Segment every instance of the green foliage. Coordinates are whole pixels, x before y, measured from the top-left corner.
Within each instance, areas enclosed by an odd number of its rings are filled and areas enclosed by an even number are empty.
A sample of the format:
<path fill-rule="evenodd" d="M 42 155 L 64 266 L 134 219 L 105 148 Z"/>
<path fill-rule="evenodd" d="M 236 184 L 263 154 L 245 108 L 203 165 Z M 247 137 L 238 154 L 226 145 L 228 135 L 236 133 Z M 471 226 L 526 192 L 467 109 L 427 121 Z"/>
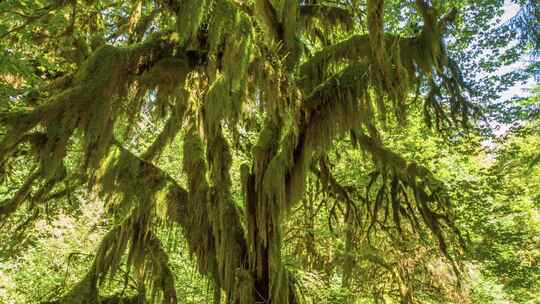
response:
<path fill-rule="evenodd" d="M 501 1 L 397 1 L 189 0 L 79 1 L 45 0 L 41 1 L 3 1 L 0 6 L 0 222 L 2 242 L 0 280 L 8 286 L 0 301 L 70 304 L 125 303 L 271 303 L 275 304 L 328 303 L 482 303 L 509 300 L 520 302 L 538 300 L 538 189 L 540 168 L 528 165 L 538 157 L 537 123 L 530 114 L 502 138 L 488 138 L 498 118 L 515 116 L 490 108 L 487 127 L 477 120 L 483 106 L 497 106 L 492 99 L 508 85 L 531 75 L 529 70 L 499 78 L 493 75 L 498 67 L 509 66 L 534 47 L 534 37 L 522 30 L 535 27 L 530 3 L 511 26 L 495 26 L 492 14 L 500 14 Z M 516 50 L 500 51 L 512 38 L 507 34 L 519 26 L 522 42 Z"/>

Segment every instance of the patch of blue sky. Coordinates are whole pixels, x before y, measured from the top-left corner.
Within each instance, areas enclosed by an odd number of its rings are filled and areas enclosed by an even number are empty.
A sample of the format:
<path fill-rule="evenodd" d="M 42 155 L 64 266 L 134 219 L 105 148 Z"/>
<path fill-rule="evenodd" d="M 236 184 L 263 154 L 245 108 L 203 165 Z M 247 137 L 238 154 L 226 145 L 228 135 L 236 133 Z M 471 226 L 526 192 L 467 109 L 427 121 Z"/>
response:
<path fill-rule="evenodd" d="M 532 75 L 526 82 L 517 83 L 504 92 L 501 92 L 500 101 L 503 101 L 530 96 L 533 88 L 538 83 Z M 518 61 L 510 65 L 504 66 L 499 69 L 495 72 L 498 75 L 503 75 L 518 70 L 527 68 L 535 59 L 525 53 Z M 497 24 L 502 25 L 508 22 L 520 12 L 521 7 L 512 1 L 506 0 L 504 4 L 504 12 Z"/>

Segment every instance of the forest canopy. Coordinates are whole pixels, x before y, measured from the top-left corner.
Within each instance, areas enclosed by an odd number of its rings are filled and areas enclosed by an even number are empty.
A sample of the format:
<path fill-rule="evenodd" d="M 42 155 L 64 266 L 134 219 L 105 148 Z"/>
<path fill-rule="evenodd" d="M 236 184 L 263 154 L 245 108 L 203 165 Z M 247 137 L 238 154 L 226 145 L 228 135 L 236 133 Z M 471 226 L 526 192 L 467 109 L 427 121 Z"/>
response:
<path fill-rule="evenodd" d="M 535 303 L 540 300 L 540 126 L 538 109 L 540 101 L 540 4 L 535 0 L 333 0 L 128 0 L 5 0 L 0 2 L 0 302 L 58 304 L 182 303 L 289 304 L 314 303 Z"/>

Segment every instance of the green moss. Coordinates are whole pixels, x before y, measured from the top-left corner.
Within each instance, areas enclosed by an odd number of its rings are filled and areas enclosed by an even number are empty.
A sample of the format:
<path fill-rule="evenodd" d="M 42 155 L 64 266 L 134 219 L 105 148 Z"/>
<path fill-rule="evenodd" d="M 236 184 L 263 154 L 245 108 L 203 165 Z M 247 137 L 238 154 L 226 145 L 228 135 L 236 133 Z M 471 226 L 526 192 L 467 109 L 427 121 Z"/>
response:
<path fill-rule="evenodd" d="M 419 214 L 446 253 L 445 227 L 453 224 L 437 212 L 447 209 L 443 188 L 426 169 L 407 162 L 398 155 L 384 148 L 378 140 L 364 135 L 363 130 L 376 134 L 376 125 L 392 111 L 398 121 L 405 122 L 410 94 L 426 79 L 432 87 L 426 103 L 426 116 L 441 120 L 447 112 L 439 100 L 446 90 L 453 95 L 451 110 L 455 121 L 460 112 L 467 117 L 467 105 L 460 96 L 463 86 L 454 65 L 446 56 L 441 39 L 443 30 L 436 11 L 419 2 L 424 18 L 424 27 L 419 37 L 402 37 L 384 33 L 384 1 L 367 0 L 367 34 L 357 35 L 326 47 L 311 57 L 304 57 L 300 39 L 309 22 L 318 29 L 333 15 L 346 30 L 352 24 L 348 10 L 321 4 L 302 5 L 292 0 L 275 1 L 259 0 L 241 11 L 242 3 L 226 0 L 204 1 L 164 1 L 162 5 L 176 14 L 176 39 L 149 37 L 146 42 L 128 47 L 103 46 L 96 50 L 73 76 L 55 86 L 47 103 L 34 109 L 0 113 L 0 123 L 10 128 L 0 144 L 0 164 L 13 156 L 18 146 L 26 143 L 25 134 L 38 127 L 45 132 L 36 154 L 39 166 L 12 200 L 0 205 L 0 215 L 12 213 L 29 194 L 33 184 L 43 182 L 37 197 L 53 188 L 55 183 L 66 176 L 64 161 L 75 136 L 82 134 L 83 169 L 107 200 L 117 225 L 103 239 L 97 252 L 95 264 L 85 279 L 65 299 L 78 299 L 83 295 L 92 301 L 97 298 L 96 285 L 114 275 L 124 257 L 153 291 L 151 298 L 176 303 L 167 254 L 151 230 L 161 221 L 173 221 L 182 227 L 191 252 L 197 259 L 200 272 L 206 274 L 235 302 L 249 304 L 267 297 L 275 303 L 295 303 L 294 280 L 281 261 L 281 221 L 304 195 L 307 173 L 316 161 L 332 147 L 334 141 L 351 133 L 361 149 L 370 153 L 381 174 L 376 175 L 377 195 L 372 213 L 376 214 L 385 208 L 392 208 L 394 221 L 399 226 Z M 157 138 L 140 157 L 122 147 L 113 134 L 121 118 L 133 127 L 141 110 L 150 104 L 154 102 L 153 109 L 159 118 L 169 117 Z M 242 168 L 246 214 L 240 213 L 233 198 L 232 163 L 237 149 L 230 142 L 229 134 L 238 134 L 238 130 L 258 133 L 249 164 Z M 152 163 L 183 129 L 183 174 L 187 180 L 187 191 L 174 180 Z M 324 46 L 344 33 L 318 31 Z M 263 126 L 242 124 L 243 115 L 264 119 Z M 413 196 L 418 203 L 413 213 L 402 201 L 405 195 Z M 269 284 L 267 294 L 257 295 L 259 284 Z M 129 26 L 133 28 L 141 13 L 139 8 Z M 241 219 L 245 215 L 246 232 Z"/>
<path fill-rule="evenodd" d="M 180 41 L 179 41 L 181 45 L 187 45 L 191 43 L 195 43 L 195 39 L 197 35 L 199 28 L 203 20 L 207 7 L 207 0 L 187 0 L 180 2 L 176 20 L 177 33 L 180 35 Z"/>

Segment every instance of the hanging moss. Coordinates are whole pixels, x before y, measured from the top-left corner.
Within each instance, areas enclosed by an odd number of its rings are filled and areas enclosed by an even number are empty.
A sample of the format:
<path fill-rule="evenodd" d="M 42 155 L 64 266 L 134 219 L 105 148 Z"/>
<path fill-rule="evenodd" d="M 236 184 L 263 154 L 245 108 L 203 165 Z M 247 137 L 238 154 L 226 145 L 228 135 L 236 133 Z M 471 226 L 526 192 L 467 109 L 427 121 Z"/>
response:
<path fill-rule="evenodd" d="M 274 40 L 278 41 L 280 35 L 281 27 L 278 13 L 270 0 L 256 0 L 254 4 L 254 9 L 255 15 L 261 26 L 266 33 L 266 39 L 270 40 Z"/>
<path fill-rule="evenodd" d="M 151 296 L 150 298 L 153 303 L 157 303 L 159 298 L 162 300 L 158 302 L 166 304 L 173 304 L 177 303 L 177 297 L 175 287 L 174 276 L 168 264 L 168 255 L 162 247 L 160 240 L 154 235 L 150 234 L 146 242 L 147 245 L 146 250 L 146 263 L 144 267 L 146 278 L 150 283 Z"/>
<path fill-rule="evenodd" d="M 195 228 L 198 233 L 194 233 L 189 236 L 190 243 L 196 245 L 190 248 L 198 258 L 199 271 L 204 273 L 217 271 L 215 251 L 216 252 L 212 229 L 208 217 L 207 201 L 209 198 L 209 193 L 208 185 L 205 174 L 207 169 L 205 159 L 204 149 L 202 143 L 195 130 L 189 130 L 184 139 L 184 150 L 183 169 L 188 177 L 188 193 L 189 209 L 193 215 L 190 222 L 185 227 L 190 230 Z"/>
<path fill-rule="evenodd" d="M 344 30 L 349 31 L 353 28 L 353 17 L 352 13 L 348 10 L 344 8 L 328 4 L 321 3 L 323 4 L 307 4 L 299 6 L 299 12 L 304 28 L 308 28 L 308 32 L 311 23 L 313 23 L 313 19 L 320 19 L 319 25 L 328 27 L 329 26 L 334 27 L 341 26 Z"/>
<path fill-rule="evenodd" d="M 397 227 L 401 226 L 399 217 L 403 215 L 410 220 L 410 224 L 416 229 L 421 229 L 414 213 L 418 213 L 439 243 L 440 250 L 444 254 L 452 261 L 447 249 L 448 236 L 452 237 L 456 237 L 459 243 L 464 246 L 464 242 L 459 231 L 451 219 L 450 204 L 444 184 L 436 179 L 428 169 L 418 165 L 414 162 L 408 163 L 398 155 L 380 146 L 377 142 L 365 135 L 358 134 L 359 144 L 373 156 L 380 170 L 389 171 L 392 177 L 390 186 L 385 178 L 379 192 L 386 191 L 385 187 L 390 187 L 391 199 L 390 203 L 394 209 L 394 221 Z M 411 209 L 408 191 L 410 191 L 416 202 L 416 212 Z M 447 225 L 453 235 L 445 235 L 443 225 Z M 377 216 L 377 209 L 372 215 Z M 402 204 L 409 205 L 404 208 Z M 381 200 L 378 204 L 382 204 Z M 434 208 L 439 210 L 434 211 Z"/>
<path fill-rule="evenodd" d="M 58 301 L 60 304 L 83 303 L 93 304 L 98 303 L 105 303 L 112 299 L 101 299 L 98 294 L 98 284 L 106 280 L 108 276 L 112 278 L 121 265 L 121 258 L 129 246 L 128 267 L 136 267 L 136 274 L 142 276 L 141 281 L 148 283 L 151 293 L 150 298 L 153 303 L 176 304 L 177 300 L 174 284 L 174 278 L 168 264 L 168 257 L 155 235 L 150 231 L 145 232 L 140 230 L 141 226 L 132 226 L 140 221 L 133 217 L 128 217 L 125 221 L 108 232 L 101 242 L 92 266 L 86 276 L 67 294 Z"/>
<path fill-rule="evenodd" d="M 198 33 L 199 28 L 203 22 L 204 14 L 207 8 L 207 0 L 186 0 L 179 2 L 179 6 L 177 10 L 176 23 L 177 32 L 179 36 L 179 40 L 180 44 L 184 46 L 194 43 Z"/>
<path fill-rule="evenodd" d="M 152 232 L 153 212 L 154 208 L 164 197 L 159 190 L 172 180 L 155 167 L 133 155 L 127 150 L 120 148 L 110 158 L 97 181 L 103 193 L 109 195 L 109 200 L 118 200 L 121 207 L 114 208 L 118 224 L 106 234 L 97 251 L 94 263 L 90 271 L 95 277 L 95 284 L 102 282 L 115 275 L 122 262 L 122 258 L 127 250 L 127 267 L 135 269 L 137 274 L 142 275 L 141 280 L 149 285 L 152 299 L 165 303 L 176 303 L 176 295 L 174 287 L 174 280 L 168 265 L 168 258 L 159 241 Z M 120 195 L 112 196 L 113 192 Z"/>
<path fill-rule="evenodd" d="M 378 108 L 381 115 L 387 112 L 384 100 L 384 95 L 392 102 L 395 115 L 402 123 L 405 119 L 405 100 L 414 85 L 419 86 L 418 71 L 430 78 L 442 77 L 443 81 L 443 87 L 447 87 L 450 96 L 456 96 L 451 101 L 451 113 L 468 113 L 472 106 L 464 101 L 462 91 L 466 86 L 455 71 L 443 50 L 441 37 L 445 30 L 447 25 L 455 16 L 455 11 L 451 11 L 448 15 L 438 20 L 436 11 L 426 5 L 421 6 L 425 21 L 422 33 L 418 37 L 402 38 L 390 35 L 383 35 L 381 31 L 383 1 L 369 1 L 368 19 L 370 34 L 354 36 L 342 42 L 326 48 L 322 51 L 315 55 L 300 67 L 302 86 L 306 92 L 310 92 L 332 73 L 330 68 L 348 60 L 360 59 L 370 63 L 370 83 L 376 90 Z M 439 103 L 435 98 L 441 98 L 443 92 L 439 92 L 425 105 L 430 107 Z M 464 114 L 458 121 L 465 121 L 469 114 Z M 444 76 L 448 74 L 454 75 L 450 77 Z"/>
<path fill-rule="evenodd" d="M 204 107 L 204 114 L 208 132 L 210 136 L 215 136 L 215 133 L 218 132 L 221 125 L 222 120 L 233 115 L 232 97 L 228 88 L 228 82 L 224 75 L 218 75 L 216 79 L 209 89 L 207 95 Z"/>
<path fill-rule="evenodd" d="M 385 45 L 384 32 L 384 0 L 367 0 L 367 18 L 369 33 L 369 39 L 371 50 L 374 56 L 375 62 L 379 69 L 381 69 L 380 73 L 387 73 L 389 69 L 387 61 L 387 50 Z M 386 77 L 389 75 L 383 75 Z"/>
<path fill-rule="evenodd" d="M 299 8 L 298 1 L 294 0 L 283 0 L 283 6 L 281 10 L 281 21 L 283 25 L 283 39 L 285 46 L 287 50 L 286 67 L 295 66 L 299 59 L 301 55 L 301 48 L 297 37 L 298 33 L 298 26 Z"/>
<path fill-rule="evenodd" d="M 159 10 L 176 14 L 176 33 L 165 32 L 145 38 L 149 21 L 144 21 L 143 1 L 134 3 L 135 11 L 127 23 L 128 41 L 146 38 L 145 42 L 126 47 L 100 46 L 75 73 L 50 87 L 50 98 L 36 108 L 0 113 L 0 123 L 9 130 L 0 143 L 0 165 L 14 157 L 16 149 L 28 143 L 27 134 L 38 128 L 44 132 L 35 154 L 39 167 L 11 200 L 0 205 L 0 215 L 12 213 L 31 192 L 33 185 L 40 182 L 35 195 L 39 198 L 67 175 L 63 163 L 76 136 L 82 135 L 83 171 L 92 177 L 89 183 L 103 194 L 116 224 L 103 240 L 97 252 L 94 265 L 82 282 L 65 297 L 66 303 L 99 300 L 97 286 L 115 274 L 122 261 L 136 271 L 139 281 L 150 287 L 152 301 L 171 303 L 177 302 L 167 254 L 152 230 L 159 224 L 171 221 L 182 227 L 191 254 L 196 257 L 200 272 L 209 276 L 219 291 L 224 291 L 231 302 L 246 304 L 262 301 L 283 304 L 298 303 L 294 278 L 281 259 L 283 220 L 304 194 L 307 174 L 332 146 L 334 141 L 350 134 L 360 149 L 373 155 L 377 171 L 368 189 L 374 193 L 373 204 L 368 210 L 372 219 L 390 214 L 397 227 L 427 227 L 438 241 L 442 252 L 447 252 L 447 230 L 457 231 L 452 223 L 444 187 L 424 168 L 409 162 L 385 148 L 377 137 L 377 127 L 392 111 L 397 121 L 405 122 L 411 93 L 426 83 L 432 88 L 425 102 L 427 120 L 466 121 L 470 108 L 463 97 L 466 89 L 457 69 L 445 54 L 442 36 L 451 16 L 439 17 L 437 11 L 421 0 L 417 1 L 418 10 L 424 18 L 424 27 L 418 37 L 402 37 L 385 33 L 384 1 L 367 0 L 367 34 L 355 35 L 335 44 L 330 44 L 353 27 L 351 14 L 345 9 L 321 4 L 304 4 L 291 0 L 242 2 L 226 0 L 189 1 L 159 0 Z M 124 148 L 114 132 L 120 124 L 126 125 L 125 140 L 129 139 L 143 108 L 157 119 L 169 118 L 149 148 L 139 156 Z M 187 189 L 152 163 L 179 133 L 183 133 L 183 175 L 186 179 Z M 242 157 L 252 157 L 241 169 L 245 211 L 239 210 L 233 197 L 232 162 L 238 149 Z M 337 198 L 350 202 L 346 192 L 331 176 L 330 170 L 320 164 L 320 175 Z M 235 149 L 241 131 L 249 148 Z M 322 49 L 310 57 L 303 51 L 315 49 L 321 43 Z M 308 35 L 319 35 L 314 43 L 302 41 Z M 448 107 L 440 101 L 447 94 L 452 95 Z M 241 122 L 246 115 L 252 118 L 251 124 Z M 258 135 L 250 152 L 254 132 Z"/>
<path fill-rule="evenodd" d="M 157 94 L 155 104 L 158 114 L 164 115 L 165 113 L 170 112 L 169 117 L 160 133 L 142 157 L 149 160 L 159 157 L 164 147 L 174 139 L 181 129 L 185 110 L 186 112 L 188 94 L 185 88 L 185 82 L 191 67 L 188 59 L 184 57 L 161 60 L 151 68 L 148 72 L 144 73 L 140 80 L 140 90 L 143 94 L 134 98 L 140 98 L 142 103 L 145 93 L 149 90 L 156 88 Z M 140 113 L 141 105 L 135 107 L 134 113 Z"/>
<path fill-rule="evenodd" d="M 143 70 L 152 67 L 146 76 L 141 77 L 146 86 L 159 85 L 166 96 L 175 95 L 174 102 L 182 99 L 177 94 L 177 88 L 181 88 L 190 65 L 187 58 L 180 55 L 178 59 L 159 62 L 159 53 L 168 47 L 159 36 L 135 46 L 124 48 L 105 46 L 96 51 L 70 79 L 66 88 L 55 86 L 51 89 L 55 92 L 46 103 L 32 109 L 0 113 L 0 121 L 12 129 L 2 140 L 0 147 L 2 154 L 1 164 L 25 141 L 26 133 L 39 125 L 44 128 L 43 141 L 38 150 L 39 177 L 45 180 L 45 186 L 37 193 L 41 195 L 53 188 L 55 183 L 61 180 L 66 176 L 63 162 L 75 131 L 80 129 L 83 136 L 83 148 L 85 152 L 83 171 L 97 168 L 111 145 L 115 122 L 122 113 L 122 104 L 128 100 L 129 73 L 139 73 Z M 149 152 L 153 157 L 180 128 L 173 126 L 179 119 L 181 109 L 175 109 L 170 122 Z M 20 205 L 20 200 L 28 195 L 17 195 L 10 204 L 9 209 Z M 173 48 L 166 51 L 172 54 Z M 159 82 L 154 81 L 158 75 Z M 145 81 L 152 78 L 154 82 Z M 155 61 L 160 63 L 154 66 Z M 182 103 L 178 102 L 179 108 Z"/>
<path fill-rule="evenodd" d="M 179 132 L 180 132 L 182 123 L 183 116 L 186 109 L 186 107 L 183 100 L 178 100 L 173 108 L 169 118 L 166 122 L 162 130 L 154 141 L 151 145 L 145 152 L 142 156 L 143 159 L 150 160 L 154 159 L 159 157 L 165 147 L 171 143 Z"/>

